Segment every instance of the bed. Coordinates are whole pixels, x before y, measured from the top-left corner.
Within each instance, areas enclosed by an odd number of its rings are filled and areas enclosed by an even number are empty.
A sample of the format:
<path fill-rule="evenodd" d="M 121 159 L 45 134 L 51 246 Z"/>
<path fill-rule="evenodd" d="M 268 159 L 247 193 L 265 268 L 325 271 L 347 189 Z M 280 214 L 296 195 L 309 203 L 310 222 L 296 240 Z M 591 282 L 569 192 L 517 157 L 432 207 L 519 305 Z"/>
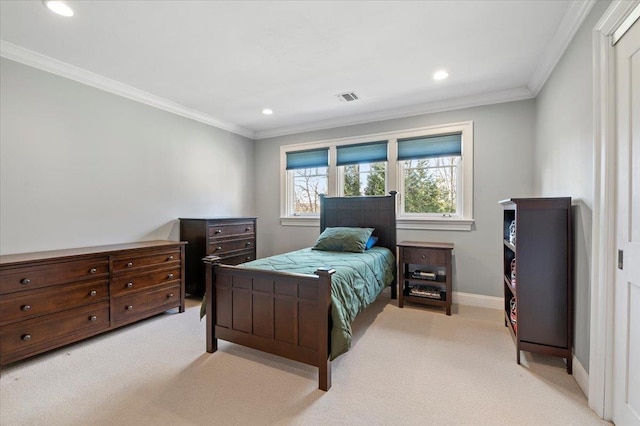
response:
<path fill-rule="evenodd" d="M 206 350 L 210 353 L 217 351 L 217 339 L 224 340 L 318 367 L 319 389 L 326 391 L 331 387 L 331 360 L 350 348 L 350 325 L 356 315 L 375 299 L 385 287 L 391 286 L 391 298 L 397 297 L 395 255 L 396 249 L 395 191 L 386 196 L 344 197 L 321 197 L 320 230 L 322 237 L 333 228 L 372 228 L 377 240 L 376 246 L 361 253 L 335 253 L 330 251 L 306 249 L 262 259 L 235 266 L 221 264 L 215 257 L 207 258 L 205 306 L 206 312 Z M 350 264 L 356 265 L 355 280 L 346 275 Z M 384 272 L 375 272 L 371 264 L 387 266 Z M 355 290 L 355 295 L 342 297 Z"/>

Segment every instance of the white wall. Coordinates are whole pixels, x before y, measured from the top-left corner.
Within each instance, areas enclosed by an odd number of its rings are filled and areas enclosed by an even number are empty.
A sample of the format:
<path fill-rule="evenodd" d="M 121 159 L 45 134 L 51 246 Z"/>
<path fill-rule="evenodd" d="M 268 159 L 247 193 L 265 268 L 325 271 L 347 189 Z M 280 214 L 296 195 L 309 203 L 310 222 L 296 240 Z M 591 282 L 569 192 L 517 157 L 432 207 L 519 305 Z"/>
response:
<path fill-rule="evenodd" d="M 255 211 L 253 182 L 254 142 L 249 139 L 133 101 L 36 69 L 3 58 L 1 62 L 0 131 L 0 253 L 5 254 L 156 239 L 179 239 L 178 217 L 253 215 Z"/>
<path fill-rule="evenodd" d="M 312 245 L 319 233 L 319 228 L 281 226 L 279 220 L 280 193 L 279 149 L 282 145 L 429 126 L 434 125 L 472 120 L 474 124 L 474 210 L 475 224 L 472 231 L 422 231 L 398 230 L 398 240 L 417 240 L 451 242 L 455 243 L 454 258 L 454 291 L 488 296 L 503 297 L 502 265 L 502 209 L 498 201 L 505 198 L 531 196 L 533 191 L 533 156 L 535 101 L 528 100 L 378 122 L 261 140 L 256 142 L 256 202 L 258 219 L 258 256 L 266 256 Z"/>
<path fill-rule="evenodd" d="M 575 328 L 574 353 L 581 365 L 588 371 L 590 336 L 590 282 L 592 237 L 592 218 L 594 179 L 593 170 L 594 155 L 593 112 L 593 85 L 592 30 L 611 2 L 598 1 L 568 47 L 536 99 L 536 133 L 534 182 L 536 193 L 542 196 L 569 196 L 573 198 L 574 240 Z"/>

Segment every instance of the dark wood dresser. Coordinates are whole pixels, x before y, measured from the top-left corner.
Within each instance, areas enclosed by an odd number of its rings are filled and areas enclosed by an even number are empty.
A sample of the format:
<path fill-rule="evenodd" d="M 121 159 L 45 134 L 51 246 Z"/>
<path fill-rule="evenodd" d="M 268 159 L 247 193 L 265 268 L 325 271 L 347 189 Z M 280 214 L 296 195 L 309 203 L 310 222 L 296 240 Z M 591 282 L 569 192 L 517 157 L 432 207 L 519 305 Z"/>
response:
<path fill-rule="evenodd" d="M 7 364 L 125 325 L 174 308 L 184 313 L 185 305 L 184 276 L 184 242 L 162 241 L 143 242 L 0 256 L 0 367 Z"/>
<path fill-rule="evenodd" d="M 256 259 L 256 217 L 239 217 L 235 218 L 180 218 L 180 239 L 187 242 L 185 268 L 186 266 L 186 292 L 190 295 L 199 297 L 203 295 L 205 287 L 204 278 L 205 266 L 201 260 L 206 256 L 215 254 L 221 258 L 223 264 L 235 265 Z"/>

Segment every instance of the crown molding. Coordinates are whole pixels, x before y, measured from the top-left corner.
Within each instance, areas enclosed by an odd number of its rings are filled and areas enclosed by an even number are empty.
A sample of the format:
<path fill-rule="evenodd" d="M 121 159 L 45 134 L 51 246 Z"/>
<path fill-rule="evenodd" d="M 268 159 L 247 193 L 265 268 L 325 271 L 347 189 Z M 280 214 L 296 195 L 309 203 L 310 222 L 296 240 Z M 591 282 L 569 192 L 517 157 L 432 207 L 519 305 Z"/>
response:
<path fill-rule="evenodd" d="M 254 139 L 254 132 L 248 129 L 205 114 L 195 110 L 105 77 L 38 53 L 4 41 L 0 41 L 0 56 L 33 67 L 85 84 L 153 107 L 209 125 L 249 138 Z"/>
<path fill-rule="evenodd" d="M 491 104 L 528 99 L 533 97 L 530 91 L 525 87 L 466 97 L 457 98 L 400 108 L 350 116 L 316 122 L 265 130 L 256 132 L 238 125 L 224 121 L 179 104 L 72 65 L 4 41 L 0 41 L 0 56 L 33 67 L 127 98 L 153 107 L 207 124 L 254 140 L 305 132 L 413 116 Z"/>
<path fill-rule="evenodd" d="M 246 137 L 256 140 L 293 134 L 414 116 L 485 105 L 528 99 L 536 97 L 596 1 L 573 0 L 564 15 L 548 47 L 543 54 L 534 73 L 526 86 L 490 93 L 432 102 L 406 107 L 336 118 L 315 122 L 258 131 L 253 131 L 233 123 L 222 120 L 91 72 L 6 42 L 0 40 L 0 56 L 74 80 L 84 84 L 194 120 Z"/>
<path fill-rule="evenodd" d="M 615 0 L 605 12 L 596 26 L 594 31 L 601 33 L 604 35 L 614 37 L 611 43 L 616 44 L 615 36 L 616 32 L 622 27 L 623 31 L 627 31 L 626 22 L 633 13 L 636 7 L 640 6 L 640 0 Z"/>
<path fill-rule="evenodd" d="M 471 96 L 450 99 L 421 104 L 412 106 L 343 117 L 298 125 L 271 129 L 254 132 L 256 140 L 293 134 L 368 123 L 447 111 L 479 106 L 515 101 L 530 99 L 534 97 L 526 86 L 518 88 Z"/>
<path fill-rule="evenodd" d="M 568 7 L 549 44 L 539 61 L 535 71 L 527 85 L 528 88 L 535 98 L 547 80 L 585 19 L 596 2 L 596 0 L 573 0 Z"/>

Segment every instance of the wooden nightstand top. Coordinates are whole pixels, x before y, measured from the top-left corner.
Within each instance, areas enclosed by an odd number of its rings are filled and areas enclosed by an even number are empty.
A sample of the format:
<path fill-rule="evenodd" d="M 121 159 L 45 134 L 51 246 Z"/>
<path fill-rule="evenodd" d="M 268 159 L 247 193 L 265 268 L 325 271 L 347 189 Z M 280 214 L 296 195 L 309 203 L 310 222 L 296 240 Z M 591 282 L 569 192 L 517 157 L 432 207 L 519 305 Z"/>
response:
<path fill-rule="evenodd" d="M 430 242 L 407 241 L 403 241 L 397 244 L 400 247 L 411 247 L 424 248 L 445 249 L 454 249 L 454 243 Z"/>

